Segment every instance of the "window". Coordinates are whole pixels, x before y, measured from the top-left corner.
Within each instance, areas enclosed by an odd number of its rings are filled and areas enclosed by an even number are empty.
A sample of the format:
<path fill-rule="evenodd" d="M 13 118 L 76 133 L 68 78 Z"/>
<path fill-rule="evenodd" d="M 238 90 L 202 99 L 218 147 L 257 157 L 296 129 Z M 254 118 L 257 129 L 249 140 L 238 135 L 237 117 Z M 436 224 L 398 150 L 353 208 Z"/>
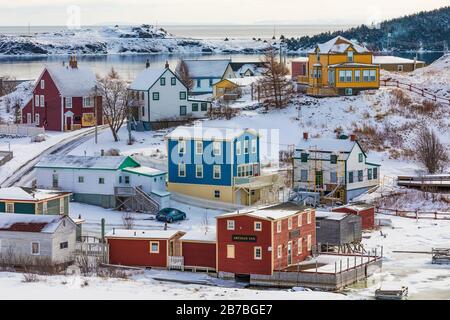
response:
<path fill-rule="evenodd" d="M 160 99 L 160 95 L 159 92 L 153 92 L 152 97 L 152 99 L 156 101 Z"/>
<path fill-rule="evenodd" d="M 221 166 L 219 165 L 214 165 L 213 170 L 213 178 L 216 179 L 221 179 Z"/>
<path fill-rule="evenodd" d="M 207 103 L 201 103 L 201 111 L 207 111 Z"/>
<path fill-rule="evenodd" d="M 334 184 L 338 183 L 337 182 L 337 172 L 330 172 L 330 182 Z"/>
<path fill-rule="evenodd" d="M 311 211 L 308 211 L 307 214 L 307 224 L 311 224 L 312 216 Z"/>
<path fill-rule="evenodd" d="M 378 179 L 378 168 L 373 168 L 373 179 Z"/>
<path fill-rule="evenodd" d="M 352 51 L 348 51 L 347 54 L 347 61 L 349 62 L 353 62 L 354 54 L 354 52 Z"/>
<path fill-rule="evenodd" d="M 292 217 L 288 218 L 288 230 L 291 230 L 292 228 Z"/>
<path fill-rule="evenodd" d="M 241 155 L 241 143 L 242 142 L 238 141 L 236 143 L 236 155 Z"/>
<path fill-rule="evenodd" d="M 90 97 L 84 97 L 83 100 L 83 107 L 91 107 L 91 101 Z"/>
<path fill-rule="evenodd" d="M 304 162 L 308 162 L 308 154 L 306 153 L 301 153 L 301 162 L 306 163 Z"/>
<path fill-rule="evenodd" d="M 311 251 L 312 247 L 312 237 L 313 236 L 309 235 L 307 237 L 307 250 L 310 251 Z"/>
<path fill-rule="evenodd" d="M 60 214 L 64 214 L 65 212 L 65 202 L 64 198 L 60 198 L 60 204 L 59 202 L 60 208 Z"/>
<path fill-rule="evenodd" d="M 361 164 L 363 161 L 363 154 L 361 153 L 360 152 L 358 156 L 358 160 Z"/>
<path fill-rule="evenodd" d="M 198 155 L 202 155 L 203 153 L 203 142 L 201 141 L 195 141 L 195 153 Z"/>
<path fill-rule="evenodd" d="M 196 165 L 196 178 L 203 178 L 203 165 Z"/>
<path fill-rule="evenodd" d="M 52 177 L 52 187 L 54 188 L 58 188 L 58 174 L 53 174 Z"/>
<path fill-rule="evenodd" d="M 345 88 L 345 95 L 349 96 L 352 95 L 353 95 L 353 89 L 351 88 Z"/>
<path fill-rule="evenodd" d="M 130 184 L 130 177 L 129 176 L 125 176 L 124 178 L 125 184 Z"/>
<path fill-rule="evenodd" d="M 103 177 L 99 177 L 98 182 L 100 184 L 105 184 L 105 179 Z"/>
<path fill-rule="evenodd" d="M 173 77 L 171 79 L 171 85 L 174 86 L 176 85 L 176 79 L 177 78 Z"/>
<path fill-rule="evenodd" d="M 337 164 L 338 156 L 336 155 L 330 155 L 330 163 L 333 164 Z"/>
<path fill-rule="evenodd" d="M 45 80 L 41 80 L 40 83 L 40 87 L 42 90 L 45 89 Z"/>
<path fill-rule="evenodd" d="M 185 106 L 180 106 L 180 116 L 186 116 L 187 114 L 187 107 Z"/>
<path fill-rule="evenodd" d="M 68 247 L 68 242 L 67 241 L 65 242 L 61 242 L 60 245 L 60 249 L 67 249 Z"/>
<path fill-rule="evenodd" d="M 212 87 L 213 85 L 213 79 L 209 79 L 209 86 Z"/>
<path fill-rule="evenodd" d="M 300 178 L 301 182 L 307 182 L 308 180 L 308 170 L 301 170 L 301 176 Z"/>
<path fill-rule="evenodd" d="M 155 241 L 150 241 L 150 253 L 159 253 L 159 242 Z"/>
<path fill-rule="evenodd" d="M 230 259 L 234 259 L 235 257 L 235 246 L 233 245 L 227 245 L 227 258 Z"/>
<path fill-rule="evenodd" d="M 369 72 L 370 77 L 370 81 L 372 82 L 376 81 L 376 70 L 370 70 L 370 74 Z"/>
<path fill-rule="evenodd" d="M 352 82 L 353 78 L 353 75 L 352 70 L 346 70 L 346 82 Z"/>
<path fill-rule="evenodd" d="M 214 193 L 214 197 L 216 198 L 220 198 L 220 190 L 215 190 Z"/>
<path fill-rule="evenodd" d="M 262 231 L 262 222 L 256 221 L 254 223 L 254 231 Z"/>
<path fill-rule="evenodd" d="M 361 182 L 363 181 L 363 170 L 358 170 L 358 181 Z"/>
<path fill-rule="evenodd" d="M 42 207 L 43 207 L 42 212 L 43 210 L 43 214 L 47 214 L 48 212 L 48 206 L 47 202 L 43 202 Z"/>
<path fill-rule="evenodd" d="M 403 65 L 398 65 L 397 68 L 398 72 L 403 72 Z"/>
<path fill-rule="evenodd" d="M 145 107 L 142 107 L 142 117 L 145 117 Z"/>
<path fill-rule="evenodd" d="M 40 105 L 41 107 L 45 107 L 45 97 L 46 96 L 42 95 L 40 97 Z"/>
<path fill-rule="evenodd" d="M 281 233 L 282 227 L 281 221 L 277 221 L 277 233 Z"/>
<path fill-rule="evenodd" d="M 165 86 L 166 84 L 166 80 L 163 76 L 161 79 L 160 77 L 160 84 L 161 86 Z"/>
<path fill-rule="evenodd" d="M 370 169 L 372 168 L 368 169 L 368 180 L 372 180 L 372 169 Z"/>
<path fill-rule="evenodd" d="M 35 116 L 35 125 L 38 126 L 40 125 L 40 114 L 36 113 Z"/>
<path fill-rule="evenodd" d="M 303 214 L 301 212 L 298 216 L 298 227 L 301 227 L 303 224 L 303 220 L 302 222 L 303 218 Z"/>
<path fill-rule="evenodd" d="M 30 123 L 30 125 L 32 121 L 31 120 L 31 113 L 27 113 L 27 123 Z"/>
<path fill-rule="evenodd" d="M 66 108 L 72 108 L 72 97 L 66 97 L 65 100 Z"/>
<path fill-rule="evenodd" d="M 186 141 L 182 140 L 179 140 L 177 146 L 178 144 L 178 153 L 180 154 L 184 154 L 186 150 Z"/>
<path fill-rule="evenodd" d="M 277 248 L 277 258 L 280 258 L 278 259 L 282 258 L 282 247 L 280 244 Z"/>
<path fill-rule="evenodd" d="M 186 92 L 180 92 L 179 97 L 180 95 L 180 100 L 186 100 L 186 96 L 187 98 Z"/>
<path fill-rule="evenodd" d="M 40 243 L 38 242 L 32 242 L 31 245 L 31 254 L 34 255 L 40 255 Z"/>
<path fill-rule="evenodd" d="M 197 112 L 199 109 L 198 103 L 193 103 L 192 106 L 192 112 Z"/>
<path fill-rule="evenodd" d="M 249 140 L 244 140 L 244 154 L 248 154 L 249 152 Z"/>
<path fill-rule="evenodd" d="M 227 230 L 235 230 L 235 221 L 233 220 L 227 220 Z"/>
<path fill-rule="evenodd" d="M 301 255 L 303 251 L 302 244 L 302 238 L 299 238 L 298 240 L 297 249 L 298 255 Z"/>
<path fill-rule="evenodd" d="M 254 259 L 257 260 L 261 260 L 262 258 L 262 247 L 254 247 Z"/>
<path fill-rule="evenodd" d="M 214 142 L 213 143 L 213 155 L 216 156 L 220 156 L 221 154 L 221 142 L 216 141 Z"/>
<path fill-rule="evenodd" d="M 200 88 L 201 86 L 201 79 L 197 79 L 196 84 L 197 88 Z"/>
<path fill-rule="evenodd" d="M 341 82 L 345 82 L 346 74 L 347 73 L 343 70 L 340 70 L 339 73 L 339 81 Z"/>
<path fill-rule="evenodd" d="M 361 71 L 359 70 L 355 70 L 355 82 L 360 82 L 361 80 Z"/>
<path fill-rule="evenodd" d="M 41 96 L 37 95 L 35 97 L 35 106 L 38 107 L 40 106 L 40 97 Z"/>
<path fill-rule="evenodd" d="M 251 147 L 252 153 L 257 153 L 257 140 L 252 140 L 251 143 Z"/>
<path fill-rule="evenodd" d="M 353 183 L 354 181 L 354 177 L 353 172 L 349 172 L 349 183 Z"/>
<path fill-rule="evenodd" d="M 184 164 L 178 164 L 178 176 L 181 177 L 186 177 L 186 165 Z"/>
<path fill-rule="evenodd" d="M 363 81 L 365 82 L 369 82 L 370 74 L 369 70 L 363 70 Z"/>
<path fill-rule="evenodd" d="M 14 203 L 6 203 L 6 213 L 14 213 Z"/>

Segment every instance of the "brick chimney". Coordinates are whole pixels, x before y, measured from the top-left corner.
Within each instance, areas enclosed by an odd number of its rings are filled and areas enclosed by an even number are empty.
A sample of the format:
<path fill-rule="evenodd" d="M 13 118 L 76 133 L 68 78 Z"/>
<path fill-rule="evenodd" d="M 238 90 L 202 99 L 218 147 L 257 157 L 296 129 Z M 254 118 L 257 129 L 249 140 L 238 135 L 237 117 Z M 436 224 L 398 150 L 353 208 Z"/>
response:
<path fill-rule="evenodd" d="M 309 136 L 308 132 L 304 132 L 303 134 L 303 138 L 304 140 L 308 140 Z"/>
<path fill-rule="evenodd" d="M 357 141 L 357 137 L 356 134 L 351 134 L 350 136 L 350 140 L 353 142 Z"/>
<path fill-rule="evenodd" d="M 147 70 L 150 66 L 150 62 L 149 59 L 148 60 L 147 58 L 146 65 Z"/>
<path fill-rule="evenodd" d="M 69 63 L 69 67 L 73 69 L 77 69 L 78 67 L 77 63 L 77 59 L 75 55 L 72 55 L 70 58 Z"/>
<path fill-rule="evenodd" d="M 169 69 L 169 65 L 168 61 L 166 61 L 165 66 L 166 69 Z"/>

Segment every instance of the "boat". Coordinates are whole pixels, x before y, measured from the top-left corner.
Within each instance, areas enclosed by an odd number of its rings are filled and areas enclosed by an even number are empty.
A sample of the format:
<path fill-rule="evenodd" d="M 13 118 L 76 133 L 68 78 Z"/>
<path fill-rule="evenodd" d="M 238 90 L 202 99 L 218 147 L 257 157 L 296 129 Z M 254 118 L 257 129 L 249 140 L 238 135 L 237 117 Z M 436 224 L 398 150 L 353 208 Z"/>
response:
<path fill-rule="evenodd" d="M 402 300 L 407 298 L 408 294 L 408 287 L 403 286 L 399 289 L 384 289 L 380 288 L 375 291 L 375 298 L 378 300 Z"/>

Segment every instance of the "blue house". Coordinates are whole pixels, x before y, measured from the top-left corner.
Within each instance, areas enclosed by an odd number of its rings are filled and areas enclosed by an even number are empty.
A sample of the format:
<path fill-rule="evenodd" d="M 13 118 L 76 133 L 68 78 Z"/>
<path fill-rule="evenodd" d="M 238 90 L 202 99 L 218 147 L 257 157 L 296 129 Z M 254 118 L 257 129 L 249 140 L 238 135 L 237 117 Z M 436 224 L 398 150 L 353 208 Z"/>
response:
<path fill-rule="evenodd" d="M 263 200 L 267 201 L 276 177 L 273 175 L 261 176 L 260 161 L 260 136 L 256 131 L 249 129 L 224 129 L 201 127 L 179 127 L 166 136 L 168 151 L 168 189 L 172 192 L 179 193 L 194 197 L 243 205 L 252 205 Z"/>

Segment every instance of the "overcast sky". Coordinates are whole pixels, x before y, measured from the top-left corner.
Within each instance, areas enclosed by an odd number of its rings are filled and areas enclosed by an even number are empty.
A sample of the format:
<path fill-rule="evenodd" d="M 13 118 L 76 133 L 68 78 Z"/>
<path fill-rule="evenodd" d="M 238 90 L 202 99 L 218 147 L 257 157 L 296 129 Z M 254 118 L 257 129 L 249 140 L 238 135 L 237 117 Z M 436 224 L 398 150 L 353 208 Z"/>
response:
<path fill-rule="evenodd" d="M 308 24 L 313 23 L 338 24 L 371 23 L 424 10 L 428 10 L 450 5 L 450 0 L 338 0 L 227 0 L 222 1 L 204 0 L 13 0 L 0 0 L 0 25 L 4 26 L 35 25 L 63 25 L 81 23 L 81 25 L 92 25 L 116 23 L 128 23 L 132 24 L 149 23 L 170 24 L 174 23 L 185 24 L 244 24 L 263 23 L 272 24 L 289 23 Z"/>

